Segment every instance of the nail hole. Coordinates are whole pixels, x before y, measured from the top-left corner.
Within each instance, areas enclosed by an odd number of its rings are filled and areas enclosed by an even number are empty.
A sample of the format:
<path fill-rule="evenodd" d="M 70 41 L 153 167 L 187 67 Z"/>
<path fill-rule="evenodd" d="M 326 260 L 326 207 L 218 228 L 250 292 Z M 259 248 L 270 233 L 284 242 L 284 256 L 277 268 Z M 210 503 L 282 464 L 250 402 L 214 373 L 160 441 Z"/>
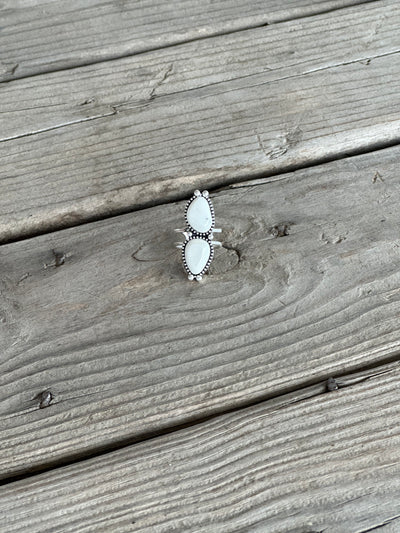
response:
<path fill-rule="evenodd" d="M 339 388 L 338 382 L 332 377 L 330 377 L 327 381 L 326 385 L 327 391 L 332 392 L 330 391 L 338 390 Z"/>
<path fill-rule="evenodd" d="M 37 395 L 34 399 L 38 401 L 39 401 L 39 408 L 42 409 L 48 407 L 51 403 L 53 399 L 53 397 L 52 393 L 48 390 L 44 391 L 43 391 Z"/>
<path fill-rule="evenodd" d="M 55 258 L 55 266 L 58 267 L 64 264 L 65 262 L 66 257 L 65 253 L 61 252 L 57 252 L 54 250 L 53 249 L 53 254 Z"/>
<path fill-rule="evenodd" d="M 278 238 L 283 237 L 289 235 L 289 230 L 292 224 L 293 223 L 281 223 L 272 227 L 270 231 L 271 235 L 275 238 Z"/>

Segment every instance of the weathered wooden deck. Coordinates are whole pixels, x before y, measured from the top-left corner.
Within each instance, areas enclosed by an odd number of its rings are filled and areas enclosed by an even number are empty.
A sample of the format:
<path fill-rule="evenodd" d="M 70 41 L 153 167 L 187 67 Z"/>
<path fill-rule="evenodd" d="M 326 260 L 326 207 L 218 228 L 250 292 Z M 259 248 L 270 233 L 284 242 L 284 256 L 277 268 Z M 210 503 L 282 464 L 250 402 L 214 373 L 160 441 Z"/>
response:
<path fill-rule="evenodd" d="M 192 1 L 5 0 L 0 6 L 0 532 L 156 532 L 365 533 L 376 529 L 400 533 L 400 31 L 400 3 L 396 0 L 289 0 L 196 2 Z M 223 244 L 204 283 L 187 282 L 175 246 L 173 229 L 182 225 L 183 205 L 195 188 L 210 189 Z"/>

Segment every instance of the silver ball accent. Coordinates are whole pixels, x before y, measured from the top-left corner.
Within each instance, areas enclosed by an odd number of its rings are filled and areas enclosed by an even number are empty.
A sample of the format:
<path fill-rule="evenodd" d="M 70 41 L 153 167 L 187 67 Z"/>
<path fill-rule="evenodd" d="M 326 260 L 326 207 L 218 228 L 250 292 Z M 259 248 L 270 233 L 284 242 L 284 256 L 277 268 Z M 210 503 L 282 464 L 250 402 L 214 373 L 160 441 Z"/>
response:
<path fill-rule="evenodd" d="M 206 190 L 205 189 L 202 193 L 202 196 L 207 197 L 209 196 L 209 192 Z"/>
<path fill-rule="evenodd" d="M 188 280 L 192 281 L 193 279 L 194 281 L 194 276 L 191 274 L 188 275 Z"/>
<path fill-rule="evenodd" d="M 194 192 L 194 196 L 200 196 L 201 194 L 199 190 L 195 190 Z"/>
<path fill-rule="evenodd" d="M 197 281 L 201 281 L 202 279 L 202 275 L 197 275 L 196 278 Z"/>

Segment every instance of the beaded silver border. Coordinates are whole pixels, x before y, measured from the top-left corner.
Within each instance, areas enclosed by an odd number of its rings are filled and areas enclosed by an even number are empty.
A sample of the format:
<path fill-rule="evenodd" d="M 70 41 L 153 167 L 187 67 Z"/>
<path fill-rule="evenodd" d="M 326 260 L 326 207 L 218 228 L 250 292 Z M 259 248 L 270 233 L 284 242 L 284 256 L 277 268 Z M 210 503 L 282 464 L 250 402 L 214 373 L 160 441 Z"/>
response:
<path fill-rule="evenodd" d="M 201 192 L 196 190 L 193 195 L 186 204 L 184 213 L 186 224 L 187 230 L 192 232 L 201 237 L 206 238 L 213 232 L 215 225 L 215 214 L 213 205 L 209 197 L 208 191 Z M 187 217 L 187 213 L 189 208 L 193 201 L 200 197 L 205 198 L 209 205 L 212 219 L 212 223 L 210 229 L 206 232 L 199 232 L 192 227 L 189 223 Z"/>
<path fill-rule="evenodd" d="M 223 230 L 215 228 L 215 214 L 213 205 L 209 197 L 209 193 L 206 189 L 202 192 L 195 190 L 192 196 L 186 204 L 184 214 L 186 225 L 185 229 L 175 229 L 176 232 L 184 235 L 185 241 L 182 243 L 177 242 L 176 246 L 181 249 L 181 257 L 184 269 L 187 275 L 189 280 L 195 280 L 200 281 L 203 275 L 207 272 L 214 257 L 214 247 L 223 245 L 218 241 L 213 241 L 214 233 L 219 233 Z M 211 228 L 206 232 L 198 232 L 188 223 L 187 214 L 188 210 L 192 202 L 198 197 L 202 197 L 206 199 L 209 206 L 212 219 Z M 209 244 L 210 252 L 207 262 L 201 272 L 195 275 L 189 268 L 185 256 L 185 251 L 187 243 L 194 239 L 199 239 L 204 240 Z"/>
<path fill-rule="evenodd" d="M 181 253 L 184 269 L 188 275 L 188 280 L 195 280 L 200 281 L 209 268 L 214 256 L 214 247 L 210 239 L 201 236 L 201 234 L 195 234 L 188 236 L 182 245 L 182 251 Z M 206 264 L 200 273 L 195 275 L 189 268 L 186 261 L 185 254 L 185 249 L 189 241 L 193 240 L 196 239 L 200 239 L 205 241 L 209 244 L 210 250 L 210 254 Z"/>

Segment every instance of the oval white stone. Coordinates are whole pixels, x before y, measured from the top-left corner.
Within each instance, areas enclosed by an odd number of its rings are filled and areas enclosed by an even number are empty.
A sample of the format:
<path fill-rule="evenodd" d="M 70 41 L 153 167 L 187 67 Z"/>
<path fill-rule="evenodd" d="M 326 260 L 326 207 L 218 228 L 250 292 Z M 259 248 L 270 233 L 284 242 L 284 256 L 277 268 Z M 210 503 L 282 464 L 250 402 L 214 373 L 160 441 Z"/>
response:
<path fill-rule="evenodd" d="M 190 226 L 196 231 L 200 233 L 206 233 L 211 229 L 212 225 L 212 216 L 209 204 L 207 200 L 201 196 L 196 198 L 191 202 L 187 211 L 187 220 Z"/>
<path fill-rule="evenodd" d="M 187 242 L 185 249 L 185 258 L 187 265 L 189 269 L 193 275 L 198 275 L 203 270 L 207 263 L 211 253 L 211 249 L 209 244 L 206 240 L 199 238 L 194 238 Z"/>

